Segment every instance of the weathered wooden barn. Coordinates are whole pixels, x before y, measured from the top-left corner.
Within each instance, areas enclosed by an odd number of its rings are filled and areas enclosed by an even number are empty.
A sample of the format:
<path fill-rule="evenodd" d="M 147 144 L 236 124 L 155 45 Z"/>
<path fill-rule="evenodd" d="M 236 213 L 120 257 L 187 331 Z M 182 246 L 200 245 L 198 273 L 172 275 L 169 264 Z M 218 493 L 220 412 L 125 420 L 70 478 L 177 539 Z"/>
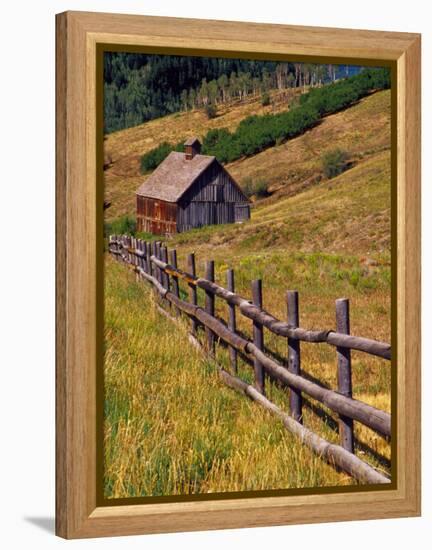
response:
<path fill-rule="evenodd" d="M 171 152 L 137 191 L 137 230 L 158 234 L 167 234 L 184 231 L 206 225 L 241 222 L 250 218 L 250 202 L 236 182 L 215 157 L 201 154 L 201 144 L 197 138 L 191 138 L 185 142 L 185 152 Z"/>

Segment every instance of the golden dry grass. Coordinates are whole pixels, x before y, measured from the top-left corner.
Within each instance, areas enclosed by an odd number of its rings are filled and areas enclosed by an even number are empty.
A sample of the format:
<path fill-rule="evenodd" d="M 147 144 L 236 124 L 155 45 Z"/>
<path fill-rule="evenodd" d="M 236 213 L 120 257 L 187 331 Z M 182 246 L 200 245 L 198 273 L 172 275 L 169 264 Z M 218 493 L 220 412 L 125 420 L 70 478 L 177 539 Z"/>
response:
<path fill-rule="evenodd" d="M 237 178 L 266 176 L 275 194 L 254 204 L 251 220 L 241 225 L 212 226 L 176 235 L 167 241 L 168 248 L 177 248 L 180 268 L 186 269 L 186 254 L 196 252 L 198 273 L 204 274 L 204 260 L 216 260 L 216 280 L 224 285 L 227 267 L 235 268 L 237 291 L 249 299 L 252 279 L 263 279 L 264 307 L 280 319 L 286 318 L 285 290 L 294 289 L 300 292 L 300 325 L 306 328 L 335 328 L 335 299 L 342 297 L 350 298 L 352 334 L 390 342 L 390 107 L 389 91 L 373 94 L 347 110 L 325 118 L 320 125 L 300 137 L 227 167 Z M 124 267 L 108 259 L 106 286 L 106 374 L 107 378 L 106 437 L 106 494 L 113 497 L 333 485 L 353 483 L 347 476 L 337 473 L 302 447 L 265 411 L 222 385 L 212 364 L 191 348 L 184 333 L 155 310 L 153 294 L 142 283 L 137 285 Z M 352 358 L 354 397 L 390 412 L 391 363 L 354 351 Z M 337 388 L 335 348 L 322 344 L 302 344 L 302 368 L 304 373 L 333 388 Z M 356 454 L 389 473 L 390 444 L 356 422 Z M 305 425 L 331 441 L 338 442 L 336 415 L 310 400 L 303 409 Z M 349 151 L 354 166 L 333 180 L 319 180 L 321 153 L 336 146 Z M 112 176 L 106 178 L 115 213 L 133 213 L 133 177 L 119 179 L 124 187 L 120 190 Z M 265 331 L 265 344 L 283 360 L 286 355 L 286 342 Z M 269 385 L 269 397 L 287 411 L 287 392 Z M 238 317 L 238 327 L 250 337 L 251 321 Z M 239 375 L 252 382 L 251 367 L 241 362 Z M 226 320 L 226 305 L 217 300 L 217 313 Z M 226 350 L 218 348 L 218 362 L 227 365 Z"/>
<path fill-rule="evenodd" d="M 209 226 L 172 236 L 169 241 L 171 246 L 192 248 L 201 253 L 212 250 L 221 257 L 225 255 L 234 260 L 245 253 L 282 249 L 288 252 L 300 251 L 305 252 L 347 253 L 358 255 L 358 260 L 373 272 L 375 260 L 371 259 L 389 251 L 390 239 L 390 151 L 384 151 L 370 156 L 351 169 L 332 179 L 315 184 L 306 190 L 293 196 L 280 195 L 278 200 L 257 202 L 252 209 L 251 219 L 240 225 Z"/>
<path fill-rule="evenodd" d="M 105 367 L 105 495 L 109 498 L 185 494 L 248 490 L 262 490 L 352 484 L 349 476 L 337 472 L 301 444 L 296 438 L 286 431 L 276 418 L 245 397 L 228 388 L 220 381 L 214 364 L 206 359 L 188 343 L 186 327 L 180 328 L 156 311 L 154 296 L 149 287 L 141 282 L 136 282 L 133 275 L 123 266 L 108 258 L 106 262 L 105 295 L 105 338 L 106 344 Z M 286 393 L 268 386 L 268 397 L 286 407 Z M 242 366 L 240 373 L 243 378 L 251 381 L 251 368 Z M 314 424 L 313 414 L 305 408 L 305 423 Z M 224 353 L 220 351 L 218 359 L 225 362 Z"/>
<path fill-rule="evenodd" d="M 202 139 L 209 129 L 226 127 L 230 130 L 234 130 L 243 118 L 253 114 L 277 113 L 287 109 L 289 100 L 300 93 L 297 89 L 283 92 L 275 91 L 271 92 L 272 104 L 268 106 L 262 106 L 260 96 L 225 104 L 218 109 L 218 117 L 209 120 L 201 109 L 177 113 L 153 120 L 136 127 L 112 133 L 106 136 L 104 143 L 105 154 L 111 157 L 112 163 L 104 173 L 105 183 L 105 198 L 111 202 L 112 206 L 106 213 L 107 219 L 111 220 L 125 214 L 133 214 L 135 207 L 135 191 L 147 177 L 140 174 L 140 159 L 143 154 L 165 141 L 176 143 L 189 137 L 195 135 Z"/>
<path fill-rule="evenodd" d="M 265 202 L 277 201 L 283 195 L 291 195 L 316 184 L 321 174 L 320 159 L 322 154 L 336 145 L 348 151 L 353 162 L 359 164 L 366 158 L 390 149 L 390 91 L 386 90 L 364 98 L 357 104 L 341 112 L 324 118 L 319 125 L 299 137 L 249 158 L 241 159 L 226 166 L 240 184 L 248 177 L 267 180 L 274 195 Z M 113 159 L 113 164 L 105 172 L 105 195 L 112 205 L 106 212 L 106 219 L 110 221 L 125 214 L 134 215 L 136 206 L 135 191 L 148 176 L 142 176 L 139 171 L 140 155 L 166 140 L 174 143 L 192 134 L 202 136 L 212 127 L 227 127 L 232 131 L 243 118 L 249 115 L 270 112 L 273 107 L 262 107 L 258 99 L 252 100 L 230 106 L 216 119 L 208 120 L 200 110 L 176 114 L 151 121 L 140 126 L 108 135 L 105 142 L 105 149 Z M 275 111 L 286 109 L 286 102 L 277 103 Z"/>
<path fill-rule="evenodd" d="M 291 195 L 315 184 L 322 174 L 321 165 L 321 155 L 335 146 L 347 151 L 353 163 L 358 164 L 373 155 L 390 149 L 390 90 L 385 90 L 366 97 L 356 104 L 338 113 L 323 118 L 318 125 L 300 136 L 249 158 L 241 159 L 228 165 L 229 172 L 241 183 L 247 177 L 266 180 L 274 194 L 271 200 L 278 200 L 281 195 Z"/>

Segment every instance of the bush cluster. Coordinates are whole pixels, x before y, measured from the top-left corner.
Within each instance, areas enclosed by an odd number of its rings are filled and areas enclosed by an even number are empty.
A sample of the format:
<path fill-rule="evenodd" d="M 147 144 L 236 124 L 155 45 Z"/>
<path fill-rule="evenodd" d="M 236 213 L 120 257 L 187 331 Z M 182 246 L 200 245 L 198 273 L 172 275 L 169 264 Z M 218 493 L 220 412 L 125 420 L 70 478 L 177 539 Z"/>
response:
<path fill-rule="evenodd" d="M 323 172 L 325 176 L 329 179 L 334 177 L 342 173 L 347 168 L 347 164 L 348 154 L 344 151 L 338 148 L 336 148 L 327 152 L 323 154 L 321 159 Z"/>
<path fill-rule="evenodd" d="M 136 231 L 136 220 L 134 216 L 125 215 L 111 222 L 106 222 L 104 225 L 104 232 L 106 238 L 110 235 L 129 235 L 134 236 Z"/>
<path fill-rule="evenodd" d="M 308 93 L 300 97 L 300 106 L 308 105 L 317 110 L 320 116 L 340 110 L 350 105 L 374 90 L 390 88 L 390 73 L 388 69 L 367 69 L 350 78 L 338 81 L 320 88 L 311 89 Z"/>
<path fill-rule="evenodd" d="M 308 105 L 279 114 L 253 115 L 246 118 L 241 121 L 235 132 L 229 132 L 226 128 L 209 130 L 204 139 L 202 149 L 204 154 L 213 155 L 222 163 L 231 162 L 243 156 L 251 156 L 285 140 L 300 134 L 315 124 L 319 118 L 317 111 L 312 107 Z"/>
<path fill-rule="evenodd" d="M 167 142 L 163 142 L 157 147 L 151 150 L 145 154 L 141 157 L 141 173 L 145 173 L 154 170 L 166 157 L 173 149 L 172 145 Z"/>
<path fill-rule="evenodd" d="M 165 141 L 157 147 L 152 149 L 146 153 L 141 157 L 141 173 L 144 174 L 153 170 L 167 157 L 170 152 L 174 151 L 184 151 L 184 145 L 182 142 L 175 145 L 169 144 L 171 143 Z"/>
<path fill-rule="evenodd" d="M 205 113 L 208 119 L 212 119 L 216 117 L 217 115 L 217 109 L 215 104 L 213 103 L 208 103 L 205 107 Z"/>
<path fill-rule="evenodd" d="M 317 124 L 322 116 L 342 109 L 357 101 L 372 91 L 390 87 L 390 70 L 383 68 L 369 68 L 356 75 L 319 88 L 313 88 L 307 93 L 301 96 L 299 104 L 288 111 L 276 114 L 253 115 L 243 119 L 235 131 L 231 132 L 225 128 L 209 130 L 203 140 L 202 154 L 214 155 L 222 163 L 231 162 L 243 156 L 251 156 L 267 148 L 303 133 L 308 129 Z M 146 171 L 154 168 L 176 147 L 167 143 L 163 143 L 142 157 L 142 169 Z"/>
<path fill-rule="evenodd" d="M 262 106 L 266 106 L 270 105 L 271 101 L 270 95 L 268 91 L 264 91 L 262 94 L 261 98 L 261 102 Z"/>
<path fill-rule="evenodd" d="M 251 177 L 247 177 L 242 183 L 242 187 L 243 191 L 248 198 L 255 196 L 258 198 L 264 198 L 270 195 L 270 193 L 268 189 L 269 185 L 266 180 L 261 179 L 254 181 Z"/>

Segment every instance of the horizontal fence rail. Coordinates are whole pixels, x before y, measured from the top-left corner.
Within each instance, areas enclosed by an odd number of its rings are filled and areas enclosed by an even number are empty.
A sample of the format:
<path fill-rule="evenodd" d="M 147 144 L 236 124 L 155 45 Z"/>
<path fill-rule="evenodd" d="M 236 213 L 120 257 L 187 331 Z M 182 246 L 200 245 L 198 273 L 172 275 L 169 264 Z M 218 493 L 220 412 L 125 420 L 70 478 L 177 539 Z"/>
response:
<path fill-rule="evenodd" d="M 280 418 L 287 429 L 301 438 L 303 442 L 316 453 L 362 482 L 375 483 L 389 483 L 388 478 L 354 455 L 354 420 L 361 423 L 390 440 L 391 432 L 391 415 L 352 397 L 350 349 L 391 360 L 391 348 L 389 344 L 349 334 L 349 315 L 348 300 L 338 300 L 336 304 L 336 318 L 338 331 L 328 330 L 308 330 L 298 326 L 298 294 L 294 291 L 287 292 L 288 322 L 281 321 L 263 309 L 261 281 L 253 281 L 252 286 L 253 302 L 234 292 L 234 271 L 229 270 L 227 279 L 229 290 L 214 282 L 214 262 L 206 262 L 206 278 L 196 277 L 195 258 L 193 254 L 188 255 L 188 272 L 177 268 L 177 255 L 175 250 L 169 252 L 160 242 L 149 243 L 126 236 L 110 236 L 109 241 L 109 252 L 118 259 L 132 266 L 137 275 L 151 283 L 160 297 L 173 306 L 176 315 L 183 311 L 191 320 L 191 335 L 196 336 L 199 327 L 204 327 L 206 335 L 204 350 L 214 359 L 215 336 L 229 347 L 232 373 L 219 369 L 222 380 L 228 385 L 244 393 Z M 325 343 L 336 347 L 338 363 L 338 391 L 331 390 L 303 376 L 300 367 L 300 341 L 311 343 Z M 321 403 L 339 415 L 339 428 L 341 445 L 332 444 L 306 428 L 302 424 L 302 393 Z M 265 397 L 265 374 L 290 389 L 290 416 Z M 288 365 L 282 365 L 264 349 L 264 328 L 288 340 Z M 237 377 L 237 352 L 253 362 L 255 374 L 255 388 Z M 235 308 L 245 317 L 253 321 L 253 341 L 236 331 Z M 215 297 L 223 299 L 229 306 L 229 318 L 226 323 L 215 315 Z M 189 289 L 189 302 L 180 298 L 179 281 L 184 281 Z M 202 289 L 205 294 L 205 307 L 198 305 L 196 288 Z"/>
<path fill-rule="evenodd" d="M 149 258 L 158 268 L 162 269 L 169 275 L 174 276 L 185 281 L 189 284 L 194 285 L 223 299 L 232 305 L 238 306 L 240 312 L 246 317 L 261 324 L 276 335 L 288 337 L 302 341 L 314 343 L 327 343 L 334 346 L 347 348 L 365 352 L 389 360 L 391 359 L 391 348 L 390 344 L 366 338 L 341 333 L 331 330 L 310 330 L 294 327 L 288 323 L 279 320 L 239 295 L 224 288 L 215 283 L 204 278 L 200 278 L 179 269 L 163 261 L 153 255 Z M 136 254 L 142 258 L 143 252 L 121 243 L 120 247 L 124 248 L 128 254 Z M 115 254 L 121 254 L 120 250 L 111 252 Z"/>

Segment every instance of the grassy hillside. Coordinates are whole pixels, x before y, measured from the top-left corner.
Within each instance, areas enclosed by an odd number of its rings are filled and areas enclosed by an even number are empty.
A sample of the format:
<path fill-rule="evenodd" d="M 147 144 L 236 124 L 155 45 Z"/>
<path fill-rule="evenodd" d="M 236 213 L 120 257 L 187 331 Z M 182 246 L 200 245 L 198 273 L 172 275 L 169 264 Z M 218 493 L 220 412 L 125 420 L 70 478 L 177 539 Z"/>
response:
<path fill-rule="evenodd" d="M 278 200 L 281 195 L 291 195 L 319 182 L 322 175 L 321 156 L 328 150 L 338 147 L 348 152 L 351 162 L 356 166 L 382 152 L 390 150 L 390 90 L 386 90 L 368 96 L 353 106 L 336 114 L 325 117 L 320 124 L 301 136 L 251 157 L 231 163 L 228 167 L 231 174 L 241 183 L 248 177 L 266 180 L 273 194 L 272 200 Z"/>
<path fill-rule="evenodd" d="M 300 292 L 301 307 L 300 311 L 301 325 L 310 328 L 330 328 L 335 326 L 334 300 L 341 297 L 351 298 L 351 333 L 389 342 L 391 334 L 390 313 L 390 289 L 391 273 L 390 250 L 390 152 L 384 151 L 368 156 L 355 167 L 335 178 L 313 186 L 294 196 L 282 196 L 276 201 L 264 201 L 252 211 L 252 219 L 241 225 L 211 226 L 177 235 L 168 241 L 168 246 L 177 249 L 180 260 L 186 267 L 186 254 L 192 250 L 197 254 L 199 274 L 204 274 L 204 261 L 210 259 L 216 260 L 216 276 L 221 283 L 225 284 L 225 271 L 229 266 L 235 269 L 238 290 L 245 296 L 250 296 L 250 283 L 253 278 L 263 278 L 264 307 L 280 318 L 286 318 L 286 306 L 283 298 L 285 290 L 294 289 Z M 355 392 L 360 392 L 370 403 L 390 410 L 390 368 L 387 362 L 358 353 L 354 355 Z M 306 345 L 304 354 L 306 369 L 314 376 L 336 388 L 335 352 L 327 347 Z M 249 322 L 243 319 L 244 331 L 250 331 Z M 273 338 L 274 346 L 283 346 L 279 339 Z"/>
<path fill-rule="evenodd" d="M 348 171 L 335 178 L 311 186 L 307 189 L 293 196 L 279 194 L 278 200 L 261 201 L 252 211 L 250 220 L 240 225 L 210 226 L 175 235 L 170 240 L 173 246 L 188 246 L 194 248 L 201 253 L 211 250 L 223 257 L 227 254 L 232 257 L 248 252 L 279 248 L 289 251 L 316 252 L 320 251 L 366 255 L 388 252 L 390 240 L 390 151 L 384 151 L 370 156 Z"/>
<path fill-rule="evenodd" d="M 277 419 L 245 397 L 228 388 L 220 381 L 214 364 L 206 360 L 188 343 L 186 326 L 179 328 L 156 311 L 154 295 L 146 284 L 135 282 L 134 274 L 107 257 L 105 286 L 106 296 L 105 335 L 106 339 L 105 380 L 106 393 L 105 416 L 105 493 L 108 498 L 139 496 L 285 488 L 352 484 L 353 480 L 343 473 L 338 473 L 300 444 L 296 438 L 286 431 Z M 334 427 L 327 426 L 305 406 L 305 424 L 316 428 L 330 439 L 335 439 Z M 268 397 L 286 408 L 286 393 L 268 385 Z M 251 368 L 242 366 L 240 376 L 249 381 L 253 380 Z M 178 353 L 178 349 L 188 349 L 187 353 Z"/>
<path fill-rule="evenodd" d="M 300 291 L 300 325 L 306 328 L 335 328 L 335 299 L 342 297 L 350 298 L 352 334 L 389 342 L 391 334 L 390 309 L 390 91 L 373 94 L 350 108 L 328 117 L 301 137 L 227 166 L 240 183 L 246 178 L 267 179 L 273 196 L 253 204 L 251 219 L 242 225 L 210 226 L 176 235 L 166 241 L 168 247 L 177 249 L 180 268 L 186 269 L 186 254 L 196 252 L 198 275 L 204 274 L 204 260 L 216 260 L 216 280 L 224 285 L 227 267 L 235 268 L 237 291 L 249 299 L 251 280 L 262 278 L 264 308 L 283 320 L 286 316 L 285 290 Z M 217 378 L 214 367 L 189 346 L 184 330 L 166 320 L 155 310 L 153 294 L 142 283 L 138 285 L 125 267 L 106 259 L 106 373 L 107 377 L 106 456 L 108 496 L 270 488 L 353 483 L 316 459 L 278 426 L 278 422 L 241 396 L 224 387 Z M 390 412 L 391 369 L 388 362 L 353 351 L 353 397 Z M 107 212 L 114 218 L 123 213 L 134 213 L 134 189 L 143 176 L 113 174 L 123 164 L 133 172 L 133 136 L 137 128 L 111 135 L 118 140 L 118 160 L 106 171 L 107 194 L 114 204 Z M 333 388 L 337 387 L 335 349 L 330 346 L 302 343 L 302 372 Z M 356 454 L 388 473 L 391 447 L 381 437 L 355 423 Z M 338 441 L 336 416 L 311 399 L 305 407 L 305 425 L 331 441 Z M 322 177 L 321 154 L 337 146 L 349 152 L 351 168 L 329 181 Z M 286 341 L 265 332 L 265 345 L 286 358 Z M 272 387 L 270 398 L 287 410 L 287 392 Z M 197 112 L 163 118 L 175 127 L 181 118 L 186 126 Z M 251 321 L 238 316 L 239 329 L 251 336 Z M 251 368 L 242 362 L 239 374 L 251 381 Z M 149 127 L 154 121 L 140 127 L 149 140 L 157 135 Z M 218 314 L 226 320 L 226 304 L 216 300 Z M 219 348 L 217 360 L 224 365 L 228 357 Z M 124 132 L 130 132 L 129 139 L 121 139 Z M 188 349 L 187 354 L 179 354 L 178 349 Z"/>
<path fill-rule="evenodd" d="M 355 484 L 349 476 L 335 471 L 301 445 L 298 440 L 284 430 L 276 419 L 246 398 L 225 387 L 218 378 L 215 366 L 190 345 L 187 339 L 187 326 L 180 327 L 161 315 L 156 308 L 154 294 L 145 283 L 135 281 L 134 275 L 125 267 L 107 257 L 105 287 L 105 334 L 106 342 L 105 371 L 105 490 L 107 497 L 118 497 L 317 486 Z M 254 276 L 273 281 L 273 285 L 264 284 L 264 302 L 266 308 L 282 317 L 284 312 L 283 290 L 288 286 L 301 290 L 301 325 L 318 328 L 334 326 L 334 297 L 350 295 L 352 310 L 352 331 L 357 334 L 370 334 L 371 324 L 382 325 L 382 333 L 373 335 L 387 337 L 388 292 L 384 273 L 375 274 L 375 289 L 368 292 L 352 283 L 358 266 L 354 259 L 321 255 L 298 255 L 289 264 L 282 254 L 275 252 L 266 256 L 244 257 L 237 265 L 237 288 L 244 295 L 249 295 L 249 282 Z M 353 384 L 355 397 L 389 411 L 390 366 L 388 362 L 353 352 Z M 325 345 L 302 344 L 302 367 L 304 374 L 332 388 L 336 387 L 335 349 Z M 356 453 L 384 472 L 389 472 L 390 447 L 382 438 L 363 426 L 355 424 Z M 338 442 L 337 416 L 312 399 L 304 399 L 304 424 L 330 441 Z M 288 392 L 267 383 L 267 397 L 287 411 Z M 286 342 L 266 332 L 265 344 L 286 358 Z M 253 378 L 252 368 L 240 360 L 239 376 L 251 383 Z M 251 322 L 240 317 L 238 325 L 244 334 L 251 335 Z M 223 281 L 226 265 L 219 260 L 216 271 L 218 281 Z M 217 347 L 217 361 L 227 367 L 226 351 Z M 226 305 L 217 303 L 217 313 L 226 319 Z"/>
<path fill-rule="evenodd" d="M 107 402 L 106 433 L 107 495 L 116 497 L 140 495 L 347 484 L 353 481 L 322 464 L 280 427 L 276 420 L 224 386 L 217 378 L 214 367 L 190 346 L 185 334 L 155 310 L 153 295 L 144 283 L 137 284 L 127 268 L 108 259 L 106 274 L 106 347 Z M 334 301 L 341 296 L 351 298 L 351 333 L 390 342 L 390 271 L 388 207 L 389 195 L 388 153 L 384 152 L 323 185 L 316 186 L 294 197 L 287 197 L 254 211 L 251 221 L 243 225 L 214 226 L 178 235 L 166 244 L 177 249 L 180 267 L 186 269 L 186 254 L 193 250 L 197 253 L 197 273 L 204 274 L 204 260 L 216 259 L 216 281 L 224 285 L 227 267 L 235 267 L 237 291 L 247 297 L 251 297 L 250 284 L 253 278 L 262 278 L 264 307 L 281 319 L 286 317 L 285 290 L 294 288 L 300 292 L 300 323 L 304 328 L 335 328 Z M 390 411 L 391 368 L 389 362 L 357 352 L 352 352 L 353 390 L 355 397 L 381 409 Z M 336 351 L 331 346 L 302 343 L 302 371 L 331 388 L 337 388 Z M 389 472 L 390 445 L 368 428 L 355 424 L 356 453 L 384 471 Z M 337 415 L 310 399 L 304 410 L 305 425 L 330 440 L 337 442 Z M 265 345 L 282 357 L 286 357 L 286 341 L 265 331 Z M 272 387 L 269 397 L 287 411 L 287 393 Z M 238 316 L 238 328 L 251 338 L 251 321 Z M 244 380 L 252 381 L 251 367 L 241 362 L 240 375 Z M 217 299 L 217 314 L 227 319 L 226 304 Z M 226 352 L 218 347 L 218 362 L 227 364 Z"/>
<path fill-rule="evenodd" d="M 270 200 L 277 200 L 280 195 L 290 195 L 317 183 L 321 177 L 321 155 L 326 151 L 337 146 L 347 150 L 354 165 L 378 153 L 390 149 L 390 90 L 385 90 L 365 98 L 356 105 L 336 114 L 324 118 L 320 124 L 303 135 L 251 157 L 228 164 L 227 168 L 241 185 L 247 178 L 266 180 L 273 194 Z M 227 106 L 216 119 L 208 120 L 202 111 L 193 111 L 172 115 L 155 120 L 134 128 L 110 134 L 105 141 L 105 151 L 110 154 L 113 162 L 105 172 L 105 195 L 112 205 L 106 212 L 107 220 L 112 220 L 122 215 L 135 213 L 135 191 L 147 176 L 140 175 L 140 156 L 165 140 L 176 142 L 190 135 L 204 135 L 209 128 L 227 127 L 232 130 L 249 114 L 286 110 L 286 100 L 276 95 L 272 106 L 262 107 L 258 99 Z"/>
<path fill-rule="evenodd" d="M 124 214 L 134 214 L 135 208 L 135 192 L 140 184 L 146 177 L 140 174 L 140 157 L 145 153 L 164 141 L 175 143 L 192 135 L 203 136 L 209 129 L 226 127 L 231 130 L 235 129 L 243 118 L 253 114 L 261 114 L 286 111 L 288 103 L 294 96 L 300 93 L 296 90 L 284 90 L 283 92 L 271 91 L 272 105 L 262 106 L 260 96 L 240 101 L 231 102 L 219 107 L 217 117 L 209 120 L 202 109 L 177 113 L 148 122 L 133 128 L 112 133 L 106 136 L 104 144 L 105 154 L 110 156 L 112 163 L 105 172 L 105 197 L 112 202 L 112 206 L 106 213 L 108 219 L 113 219 Z"/>

